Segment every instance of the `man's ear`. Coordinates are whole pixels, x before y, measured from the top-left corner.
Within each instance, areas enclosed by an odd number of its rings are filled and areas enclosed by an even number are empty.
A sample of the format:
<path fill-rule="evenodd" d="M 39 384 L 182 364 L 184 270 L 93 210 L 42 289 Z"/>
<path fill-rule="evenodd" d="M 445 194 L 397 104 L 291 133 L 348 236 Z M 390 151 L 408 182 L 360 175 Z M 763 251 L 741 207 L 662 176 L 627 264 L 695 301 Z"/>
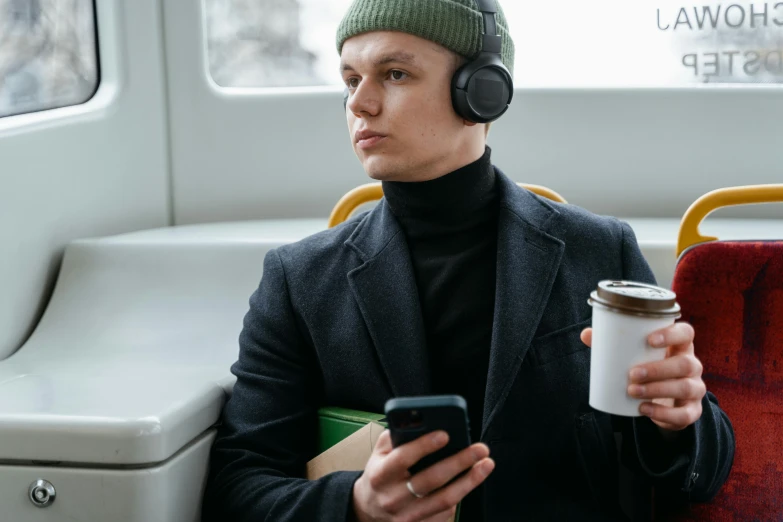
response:
<path fill-rule="evenodd" d="M 477 125 L 477 123 L 464 119 L 463 118 L 463 122 L 465 126 L 471 127 Z"/>

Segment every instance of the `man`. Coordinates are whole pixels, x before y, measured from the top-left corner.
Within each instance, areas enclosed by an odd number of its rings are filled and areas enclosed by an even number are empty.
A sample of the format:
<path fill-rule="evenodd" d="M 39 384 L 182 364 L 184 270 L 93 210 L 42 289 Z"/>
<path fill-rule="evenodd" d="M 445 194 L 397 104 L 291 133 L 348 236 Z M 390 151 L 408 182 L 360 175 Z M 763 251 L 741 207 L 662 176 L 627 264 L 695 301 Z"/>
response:
<path fill-rule="evenodd" d="M 521 189 L 491 165 L 485 126 L 459 116 L 452 105 L 451 80 L 458 67 L 481 50 L 482 15 L 473 0 L 356 0 L 337 31 L 343 77 L 348 89 L 346 112 L 354 149 L 369 176 L 383 182 L 385 197 L 376 208 L 333 229 L 268 253 L 260 286 L 253 295 L 240 339 L 240 357 L 232 369 L 238 378 L 214 447 L 204 510 L 206 519 L 241 521 L 446 521 L 463 500 L 461 522 L 520 520 L 621 520 L 616 434 L 620 435 L 622 460 L 637 482 L 653 484 L 658 492 L 696 501 L 711 499 L 726 479 L 733 459 L 734 437 L 729 421 L 701 380 L 701 366 L 693 354 L 693 328 L 681 323 L 651 336 L 650 343 L 668 352 L 665 361 L 637 368 L 629 378 L 629 394 L 646 399 L 638 419 L 616 418 L 587 407 L 589 384 L 590 309 L 585 300 L 601 279 L 623 279 L 655 283 L 630 228 L 616 219 L 596 216 L 576 207 L 551 203 Z M 388 433 L 384 433 L 363 473 L 341 472 L 313 481 L 303 480 L 305 462 L 315 455 L 316 411 L 326 405 L 380 412 L 389 397 L 456 392 L 467 399 L 474 446 L 411 477 L 407 468 L 446 443 L 443 434 L 433 434 L 392 450 Z M 511 71 L 514 51 L 504 15 L 497 13 L 503 63 Z"/>

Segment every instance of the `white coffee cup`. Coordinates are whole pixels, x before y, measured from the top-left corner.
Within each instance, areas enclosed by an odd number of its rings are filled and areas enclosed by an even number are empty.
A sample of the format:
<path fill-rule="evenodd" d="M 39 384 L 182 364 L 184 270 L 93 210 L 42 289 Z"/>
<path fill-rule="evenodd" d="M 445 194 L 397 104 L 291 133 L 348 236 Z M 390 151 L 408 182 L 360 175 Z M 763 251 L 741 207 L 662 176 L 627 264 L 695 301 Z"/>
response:
<path fill-rule="evenodd" d="M 597 410 L 621 416 L 636 417 L 641 416 L 639 408 L 644 401 L 630 397 L 627 393 L 630 369 L 640 364 L 663 360 L 667 349 L 650 347 L 648 340 L 650 334 L 673 324 L 680 315 L 680 308 L 676 301 L 676 293 L 656 286 L 627 281 L 601 281 L 587 302 L 593 307 L 592 326 L 591 370 L 589 404 Z"/>

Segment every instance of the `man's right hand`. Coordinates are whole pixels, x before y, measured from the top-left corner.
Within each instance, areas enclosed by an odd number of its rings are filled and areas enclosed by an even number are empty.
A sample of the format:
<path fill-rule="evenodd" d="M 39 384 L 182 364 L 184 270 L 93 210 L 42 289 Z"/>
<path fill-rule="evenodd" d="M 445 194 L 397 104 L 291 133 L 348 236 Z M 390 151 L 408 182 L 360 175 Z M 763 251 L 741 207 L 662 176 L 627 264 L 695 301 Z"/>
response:
<path fill-rule="evenodd" d="M 483 482 L 494 468 L 494 462 L 489 457 L 489 448 L 481 443 L 474 444 L 458 453 L 435 464 L 411 477 L 408 469 L 425 456 L 438 450 L 448 443 L 448 435 L 442 431 L 430 433 L 397 448 L 392 447 L 389 430 L 382 433 L 361 477 L 355 483 L 353 489 L 353 507 L 359 522 L 445 522 L 455 513 L 457 504 L 471 491 Z M 451 480 L 470 468 L 469 472 L 450 484 Z M 414 493 L 423 496 L 419 499 L 408 489 L 408 480 Z"/>

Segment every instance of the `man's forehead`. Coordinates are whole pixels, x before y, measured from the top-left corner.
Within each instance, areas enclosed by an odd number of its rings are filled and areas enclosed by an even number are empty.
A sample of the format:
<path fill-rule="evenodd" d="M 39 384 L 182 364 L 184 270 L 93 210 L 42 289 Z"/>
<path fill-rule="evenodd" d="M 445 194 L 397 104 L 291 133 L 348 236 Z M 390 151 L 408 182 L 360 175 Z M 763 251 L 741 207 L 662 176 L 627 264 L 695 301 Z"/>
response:
<path fill-rule="evenodd" d="M 400 63 L 405 63 L 415 66 L 420 66 L 434 56 L 448 51 L 435 43 L 424 39 L 403 33 L 389 32 L 374 32 L 356 36 L 347 40 L 343 46 L 341 56 L 341 69 L 351 68 L 355 66 L 367 64 L 378 66 L 393 62 Z"/>

